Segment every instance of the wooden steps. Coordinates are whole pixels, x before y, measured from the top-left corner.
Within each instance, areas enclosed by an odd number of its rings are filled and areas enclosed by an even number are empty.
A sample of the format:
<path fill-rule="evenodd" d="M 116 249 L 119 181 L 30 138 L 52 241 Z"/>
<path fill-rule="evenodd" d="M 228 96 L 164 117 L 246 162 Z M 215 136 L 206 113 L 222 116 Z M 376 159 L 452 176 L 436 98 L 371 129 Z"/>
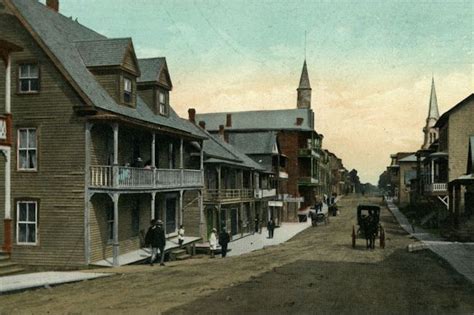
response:
<path fill-rule="evenodd" d="M 24 269 L 19 266 L 15 263 L 11 261 L 10 256 L 9 254 L 2 251 L 0 251 L 0 276 L 12 275 L 13 274 L 19 273 L 24 271 Z"/>
<path fill-rule="evenodd" d="M 180 260 L 183 260 L 191 258 L 192 256 L 187 253 L 186 249 L 174 249 L 169 252 L 170 261 Z"/>

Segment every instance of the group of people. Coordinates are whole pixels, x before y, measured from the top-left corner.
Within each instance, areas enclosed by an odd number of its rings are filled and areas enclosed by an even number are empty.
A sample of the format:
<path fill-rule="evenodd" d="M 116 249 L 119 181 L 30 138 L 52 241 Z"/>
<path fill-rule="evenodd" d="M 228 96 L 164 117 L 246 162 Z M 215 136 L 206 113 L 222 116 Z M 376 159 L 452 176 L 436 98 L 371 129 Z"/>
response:
<path fill-rule="evenodd" d="M 217 245 L 218 243 L 221 247 L 221 255 L 223 258 L 227 256 L 226 255 L 228 250 L 228 244 L 230 241 L 230 234 L 227 232 L 225 227 L 223 227 L 217 238 L 216 232 L 217 234 L 217 229 L 213 228 L 209 237 L 209 241 L 211 258 L 215 258 L 215 252 L 217 249 Z"/>
<path fill-rule="evenodd" d="M 150 264 L 152 267 L 156 259 L 159 251 L 160 255 L 160 266 L 164 266 L 164 251 L 166 243 L 166 239 L 165 232 L 163 228 L 163 223 L 161 220 L 157 220 L 153 219 L 150 224 L 150 226 L 146 234 L 145 239 L 145 246 L 151 246 L 151 251 Z"/>

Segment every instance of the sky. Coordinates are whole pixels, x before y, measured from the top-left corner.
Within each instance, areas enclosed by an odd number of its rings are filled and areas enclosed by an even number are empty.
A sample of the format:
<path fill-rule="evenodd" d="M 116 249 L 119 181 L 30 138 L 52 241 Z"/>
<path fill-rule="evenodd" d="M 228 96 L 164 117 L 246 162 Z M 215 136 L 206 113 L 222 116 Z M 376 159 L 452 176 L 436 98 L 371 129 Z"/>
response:
<path fill-rule="evenodd" d="M 324 134 L 323 146 L 341 157 L 346 168 L 358 170 L 362 182 L 377 183 L 378 177 L 390 162 L 390 153 L 417 151 L 423 142 L 422 130 L 427 116 L 431 82 L 434 75 L 440 113 L 445 112 L 474 91 L 474 28 L 474 1 L 451 0 L 440 1 L 368 1 L 236 0 L 216 1 L 162 0 L 60 0 L 60 12 L 109 37 L 131 37 L 138 58 L 162 56 L 166 57 L 174 87 L 170 97 L 173 108 L 183 117 L 187 117 L 187 108 L 194 107 L 198 113 L 212 112 L 296 108 L 296 91 L 304 59 L 306 58 L 312 89 L 312 107 L 315 112 L 317 132 Z"/>

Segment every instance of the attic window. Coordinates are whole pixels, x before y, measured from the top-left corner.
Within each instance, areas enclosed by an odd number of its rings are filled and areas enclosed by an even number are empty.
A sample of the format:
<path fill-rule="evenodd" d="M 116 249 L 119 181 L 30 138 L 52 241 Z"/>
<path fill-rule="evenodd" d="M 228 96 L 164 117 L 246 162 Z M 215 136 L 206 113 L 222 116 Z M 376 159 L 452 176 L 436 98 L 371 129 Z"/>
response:
<path fill-rule="evenodd" d="M 158 111 L 160 115 L 167 115 L 168 113 L 168 97 L 167 92 L 161 91 L 159 91 L 158 94 L 158 103 L 159 101 L 158 107 Z"/>
<path fill-rule="evenodd" d="M 132 82 L 130 79 L 126 78 L 124 78 L 124 102 L 127 103 L 131 103 L 132 101 Z"/>
<path fill-rule="evenodd" d="M 37 63 L 25 63 L 19 65 L 19 71 L 18 75 L 19 83 L 19 93 L 35 93 L 39 92 L 39 67 Z"/>

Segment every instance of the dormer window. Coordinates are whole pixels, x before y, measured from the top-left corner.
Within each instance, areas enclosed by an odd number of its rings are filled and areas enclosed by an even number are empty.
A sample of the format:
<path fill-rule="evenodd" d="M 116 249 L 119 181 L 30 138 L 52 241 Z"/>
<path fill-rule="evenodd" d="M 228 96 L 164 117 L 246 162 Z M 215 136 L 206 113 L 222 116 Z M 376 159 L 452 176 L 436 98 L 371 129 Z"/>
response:
<path fill-rule="evenodd" d="M 131 103 L 132 101 L 132 82 L 130 79 L 126 78 L 124 78 L 124 93 L 123 95 L 125 104 L 126 103 Z"/>
<path fill-rule="evenodd" d="M 37 63 L 24 63 L 19 65 L 18 81 L 19 79 L 18 88 L 20 93 L 39 93 L 39 67 Z"/>
<path fill-rule="evenodd" d="M 167 92 L 163 91 L 160 90 L 158 93 L 159 97 L 158 98 L 159 105 L 158 103 L 158 111 L 160 115 L 167 115 L 168 113 L 168 97 Z"/>

